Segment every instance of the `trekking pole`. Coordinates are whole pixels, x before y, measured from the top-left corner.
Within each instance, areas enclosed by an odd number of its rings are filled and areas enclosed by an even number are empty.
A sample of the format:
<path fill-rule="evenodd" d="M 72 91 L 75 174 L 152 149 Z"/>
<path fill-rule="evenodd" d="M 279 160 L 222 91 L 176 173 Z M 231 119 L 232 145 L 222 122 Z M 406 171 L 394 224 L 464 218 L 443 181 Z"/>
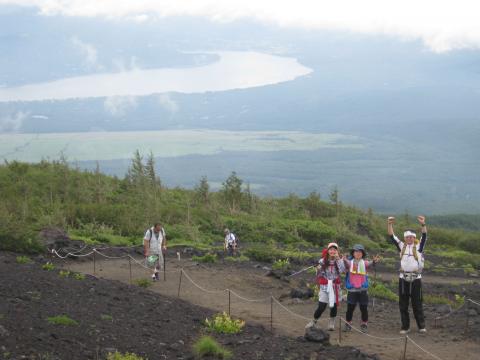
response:
<path fill-rule="evenodd" d="M 163 269 L 164 281 L 166 281 L 166 250 L 165 253 L 163 255 Z"/>
<path fill-rule="evenodd" d="M 130 284 L 132 284 L 132 268 L 131 259 L 130 257 L 128 258 L 129 262 L 129 276 Z"/>
<path fill-rule="evenodd" d="M 270 319 L 270 329 L 273 334 L 273 296 L 271 296 L 270 299 L 270 316 L 271 314 Z"/>
<path fill-rule="evenodd" d="M 408 335 L 406 335 L 405 338 L 404 348 L 402 360 L 406 360 L 407 342 L 408 344 Z"/>
<path fill-rule="evenodd" d="M 180 297 L 180 292 L 182 279 L 183 273 L 183 267 L 180 272 L 179 284 L 178 288 L 178 292 L 177 296 Z"/>

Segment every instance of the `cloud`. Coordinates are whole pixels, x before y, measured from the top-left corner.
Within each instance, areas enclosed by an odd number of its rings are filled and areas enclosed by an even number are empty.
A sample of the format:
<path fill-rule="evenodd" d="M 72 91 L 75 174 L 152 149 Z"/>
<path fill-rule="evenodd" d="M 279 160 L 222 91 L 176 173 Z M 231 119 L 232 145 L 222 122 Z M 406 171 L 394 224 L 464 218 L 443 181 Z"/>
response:
<path fill-rule="evenodd" d="M 58 15 L 133 19 L 144 21 L 148 17 L 189 16 L 204 17 L 216 22 L 226 22 L 243 19 L 252 19 L 265 23 L 286 27 L 297 27 L 311 29 L 348 31 L 369 34 L 384 34 L 398 36 L 407 39 L 421 39 L 431 50 L 440 52 L 463 48 L 480 48 L 480 23 L 477 18 L 480 11 L 480 3 L 475 0 L 349 0 L 302 0 L 288 1 L 266 0 L 124 0 L 0 0 L 0 4 L 5 3 L 13 3 L 38 7 L 43 15 Z"/>
<path fill-rule="evenodd" d="M 76 37 L 72 37 L 71 40 L 72 45 L 79 50 L 79 51 L 84 57 L 84 61 L 87 67 L 90 68 L 101 69 L 102 67 L 98 62 L 98 57 L 96 48 L 91 44 L 84 42 Z"/>
<path fill-rule="evenodd" d="M 159 101 L 160 105 L 172 115 L 179 111 L 179 105 L 171 98 L 169 94 L 161 94 L 159 97 Z"/>
<path fill-rule="evenodd" d="M 137 106 L 137 101 L 136 97 L 132 96 L 112 96 L 106 98 L 104 102 L 104 108 L 106 112 L 115 117 L 122 117 L 126 115 L 129 111 L 135 109 Z"/>
<path fill-rule="evenodd" d="M 23 124 L 23 121 L 29 116 L 29 112 L 24 112 L 20 111 L 13 114 L 8 115 L 0 118 L 0 133 L 14 133 L 18 132 L 21 128 Z"/>

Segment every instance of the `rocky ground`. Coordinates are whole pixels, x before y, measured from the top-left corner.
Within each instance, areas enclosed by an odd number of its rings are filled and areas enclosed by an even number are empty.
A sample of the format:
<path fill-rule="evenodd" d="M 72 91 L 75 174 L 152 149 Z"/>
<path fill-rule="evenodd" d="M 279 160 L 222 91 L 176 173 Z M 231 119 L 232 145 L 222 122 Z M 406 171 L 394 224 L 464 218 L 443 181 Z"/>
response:
<path fill-rule="evenodd" d="M 41 265 L 49 259 L 40 256 L 27 264 L 17 264 L 16 254 L 0 252 L 0 359 L 105 359 L 107 353 L 117 351 L 134 353 L 150 359 L 193 359 L 192 344 L 207 331 L 201 323 L 206 317 L 210 317 L 215 311 L 173 297 L 146 290 L 137 286 L 87 275 L 83 280 L 60 276 L 58 267 L 52 271 L 43 270 Z M 248 323 L 241 335 L 213 335 L 220 343 L 233 352 L 235 359 L 332 359 L 341 360 L 373 358 L 352 347 L 326 346 L 319 343 L 309 342 L 302 337 L 290 337 L 271 333 L 261 325 L 252 325 Z M 77 325 L 56 325 L 49 322 L 47 318 L 64 314 L 76 321 Z"/>

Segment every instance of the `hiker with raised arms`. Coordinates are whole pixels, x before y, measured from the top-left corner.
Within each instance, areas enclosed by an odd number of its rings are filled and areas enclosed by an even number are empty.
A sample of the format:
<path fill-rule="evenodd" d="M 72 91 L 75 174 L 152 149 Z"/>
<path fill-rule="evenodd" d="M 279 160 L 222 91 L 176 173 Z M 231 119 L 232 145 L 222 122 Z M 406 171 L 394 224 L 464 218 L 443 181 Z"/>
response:
<path fill-rule="evenodd" d="M 164 252 L 166 252 L 167 247 L 167 243 L 166 234 L 164 229 L 161 223 L 155 223 L 153 227 L 149 228 L 146 232 L 143 240 L 144 248 L 144 254 L 146 258 L 148 265 L 153 267 L 152 280 L 154 281 L 159 280 L 159 271 L 162 267 L 164 263 Z"/>
<path fill-rule="evenodd" d="M 424 249 L 427 238 L 427 229 L 424 216 L 418 216 L 417 218 L 421 226 L 421 239 L 418 241 L 414 230 L 409 229 L 404 232 L 404 241 L 399 240 L 397 236 L 394 234 L 393 225 L 395 221 L 395 217 L 388 217 L 387 224 L 390 241 L 395 245 L 400 257 L 399 290 L 399 306 L 402 326 L 399 334 L 406 334 L 410 332 L 409 301 L 411 300 L 414 316 L 420 333 L 426 333 L 424 313 L 423 310 L 423 301 L 421 275 L 424 265 Z"/>
<path fill-rule="evenodd" d="M 345 280 L 345 286 L 348 292 L 347 295 L 347 304 L 346 321 L 344 331 L 350 331 L 354 311 L 357 304 L 359 304 L 361 315 L 361 323 L 360 328 L 362 332 L 367 332 L 368 326 L 368 304 L 369 300 L 368 295 L 368 290 L 369 284 L 367 272 L 371 264 L 375 264 L 380 259 L 378 255 L 374 257 L 372 261 L 365 260 L 367 254 L 364 246 L 360 244 L 355 244 L 350 252 L 350 259 L 344 259 L 347 274 Z"/>
<path fill-rule="evenodd" d="M 339 251 L 338 243 L 332 242 L 322 251 L 322 258 L 319 260 L 317 268 L 317 282 L 319 285 L 319 299 L 318 306 L 314 314 L 314 318 L 306 326 L 306 328 L 315 326 L 318 320 L 328 305 L 330 309 L 330 315 L 328 327 L 328 330 L 333 331 L 337 314 L 337 310 L 341 300 L 341 279 L 340 275 L 345 272 L 344 262 Z"/>

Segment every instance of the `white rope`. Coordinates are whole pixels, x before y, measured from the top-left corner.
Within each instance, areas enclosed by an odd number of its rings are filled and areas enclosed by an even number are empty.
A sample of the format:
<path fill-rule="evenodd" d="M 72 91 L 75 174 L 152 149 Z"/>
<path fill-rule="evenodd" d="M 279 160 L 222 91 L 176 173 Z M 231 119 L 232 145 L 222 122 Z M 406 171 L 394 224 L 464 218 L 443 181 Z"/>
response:
<path fill-rule="evenodd" d="M 110 256 L 106 255 L 102 253 L 96 249 L 94 247 L 93 251 L 106 258 L 111 259 L 120 259 L 127 258 L 131 255 L 126 255 L 118 257 Z"/>
<path fill-rule="evenodd" d="M 404 339 L 404 337 L 403 336 L 397 337 L 380 337 L 376 336 L 366 333 L 355 327 L 349 323 L 344 319 L 340 317 L 340 320 L 349 325 L 351 328 L 359 333 L 372 338 L 380 340 L 392 341 L 395 340 Z"/>
<path fill-rule="evenodd" d="M 85 257 L 90 255 L 94 253 L 94 251 L 92 251 L 86 254 L 76 254 L 68 253 L 64 256 L 60 255 L 55 249 L 52 249 L 52 254 L 55 254 L 58 258 L 63 259 L 65 259 L 69 257 L 70 256 L 81 257 Z"/>
<path fill-rule="evenodd" d="M 460 307 L 443 316 L 436 317 L 435 320 L 441 320 L 449 317 L 454 314 L 458 312 L 465 307 L 466 303 L 464 302 Z"/>
<path fill-rule="evenodd" d="M 421 350 L 427 354 L 438 360 L 443 360 L 443 359 L 434 354 L 423 348 L 414 341 L 407 335 L 407 339 L 413 344 Z"/>
<path fill-rule="evenodd" d="M 274 302 L 278 304 L 279 306 L 292 315 L 305 320 L 309 321 L 312 319 L 296 313 L 292 311 L 279 302 L 274 296 L 273 298 Z"/>
<path fill-rule="evenodd" d="M 240 299 L 249 302 L 264 302 L 269 300 L 271 298 L 269 297 L 258 299 L 249 299 L 241 296 L 232 290 L 231 289 L 227 289 L 227 291 L 228 291 L 235 296 Z"/>
<path fill-rule="evenodd" d="M 465 299 L 468 301 L 479 306 L 480 306 L 480 303 L 477 302 L 471 299 Z"/>
<path fill-rule="evenodd" d="M 195 283 L 186 272 L 187 271 L 183 270 L 183 273 L 188 280 L 194 285 L 201 290 L 208 293 L 223 293 L 227 290 L 208 290 Z"/>

